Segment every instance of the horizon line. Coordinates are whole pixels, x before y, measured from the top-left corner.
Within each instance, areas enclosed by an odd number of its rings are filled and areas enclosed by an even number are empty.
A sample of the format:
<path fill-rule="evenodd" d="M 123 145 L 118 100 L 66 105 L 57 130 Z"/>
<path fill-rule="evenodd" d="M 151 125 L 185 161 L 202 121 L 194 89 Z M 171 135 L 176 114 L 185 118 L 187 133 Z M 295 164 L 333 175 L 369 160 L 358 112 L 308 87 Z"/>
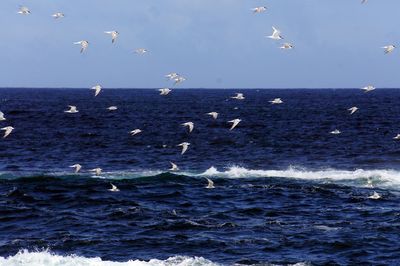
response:
<path fill-rule="evenodd" d="M 168 88 L 176 90 L 222 90 L 274 90 L 278 89 L 287 90 L 294 89 L 292 90 L 298 89 L 311 90 L 315 89 L 330 90 L 334 90 L 339 89 L 337 90 L 356 89 L 361 89 L 361 87 L 289 87 L 267 88 L 260 88 L 254 87 L 256 88 L 244 87 L 224 87 L 226 88 L 218 87 L 214 88 L 210 87 L 204 87 L 206 88 L 198 87 L 194 87 L 188 88 L 190 87 L 180 88 L 168 87 Z M 92 87 L 33 87 L 0 87 L 0 91 L 2 89 L 33 89 L 31 90 L 38 89 L 64 89 L 68 90 L 69 89 L 74 90 L 85 89 L 89 89 Z M 167 87 L 154 87 L 150 88 L 150 87 L 145 88 L 135 87 L 103 87 L 103 89 L 109 89 L 116 90 L 120 89 L 129 90 L 157 90 L 163 88 Z M 400 87 L 377 87 L 377 89 L 400 89 Z"/>

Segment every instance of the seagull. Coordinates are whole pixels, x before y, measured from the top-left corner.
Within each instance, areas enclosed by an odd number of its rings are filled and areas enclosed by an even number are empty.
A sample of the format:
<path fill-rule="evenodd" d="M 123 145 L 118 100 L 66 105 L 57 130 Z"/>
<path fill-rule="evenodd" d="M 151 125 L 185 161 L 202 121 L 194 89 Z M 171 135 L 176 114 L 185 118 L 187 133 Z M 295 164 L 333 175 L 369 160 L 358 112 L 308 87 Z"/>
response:
<path fill-rule="evenodd" d="M 359 108 L 358 108 L 354 106 L 354 107 L 349 108 L 348 111 L 350 111 L 350 114 L 352 114 L 356 112 Z"/>
<path fill-rule="evenodd" d="M 219 114 L 220 113 L 215 112 L 211 112 L 206 114 L 209 115 L 213 117 L 213 119 L 217 119 L 217 118 Z"/>
<path fill-rule="evenodd" d="M 1 130 L 5 131 L 3 138 L 6 138 L 9 134 L 10 136 L 11 132 L 15 129 L 11 126 L 6 126 L 8 127 L 1 128 Z"/>
<path fill-rule="evenodd" d="M 194 123 L 192 122 L 187 122 L 180 125 L 182 125 L 182 126 L 190 128 L 189 129 L 189 133 L 191 133 L 193 131 L 194 127 Z"/>
<path fill-rule="evenodd" d="M 274 26 L 272 27 L 273 31 L 272 35 L 266 37 L 273 39 L 274 40 L 280 40 L 284 38 L 279 34 L 281 34 L 280 30 L 276 29 Z"/>
<path fill-rule="evenodd" d="M 245 98 L 243 94 L 244 93 L 236 93 L 236 96 L 233 96 L 230 98 L 240 100 L 244 100 Z"/>
<path fill-rule="evenodd" d="M 148 52 L 148 50 L 144 48 L 138 48 L 140 49 L 136 49 L 135 52 L 136 53 L 140 55 L 142 55 Z"/>
<path fill-rule="evenodd" d="M 60 12 L 57 12 L 53 14 L 52 17 L 56 19 L 63 18 L 66 16 L 64 14 Z"/>
<path fill-rule="evenodd" d="M 381 195 L 375 191 L 374 192 L 371 196 L 367 197 L 370 199 L 380 199 L 381 197 Z"/>
<path fill-rule="evenodd" d="M 139 129 L 135 129 L 131 131 L 130 130 L 130 134 L 133 136 L 138 134 L 142 132 L 143 131 Z"/>
<path fill-rule="evenodd" d="M 175 80 L 174 85 L 180 84 L 178 83 L 181 83 L 187 79 L 182 76 L 179 76 L 175 78 L 174 80 L 174 82 Z"/>
<path fill-rule="evenodd" d="M 332 134 L 336 135 L 341 134 L 341 131 L 337 129 L 334 130 L 329 133 Z"/>
<path fill-rule="evenodd" d="M 367 86 L 362 88 L 362 91 L 363 89 L 365 93 L 375 90 L 376 88 L 371 85 L 369 85 Z"/>
<path fill-rule="evenodd" d="M 95 96 L 94 94 L 95 97 L 100 93 L 102 89 L 101 85 L 98 84 L 94 86 L 90 89 L 95 90 Z"/>
<path fill-rule="evenodd" d="M 272 104 L 281 104 L 284 102 L 280 99 L 282 98 L 276 98 L 274 99 L 270 101 L 268 101 Z"/>
<path fill-rule="evenodd" d="M 205 179 L 208 181 L 208 185 L 205 187 L 208 189 L 214 189 L 215 188 L 214 183 L 211 179 L 207 178 Z"/>
<path fill-rule="evenodd" d="M 284 43 L 283 45 L 278 48 L 283 49 L 293 49 L 294 47 L 295 46 L 290 43 Z"/>
<path fill-rule="evenodd" d="M 113 185 L 115 184 L 110 183 L 110 185 L 113 187 L 110 189 L 108 189 L 109 191 L 114 192 L 119 192 L 120 191 L 117 186 Z"/>
<path fill-rule="evenodd" d="M 18 14 L 27 15 L 31 14 L 31 13 L 28 7 L 24 6 L 20 6 L 19 9 L 18 13 L 17 11 Z"/>
<path fill-rule="evenodd" d="M 168 95 L 171 91 L 171 89 L 167 88 L 161 88 L 163 89 L 159 89 L 160 93 L 160 95 L 164 95 L 164 96 Z"/>
<path fill-rule="evenodd" d="M 170 73 L 164 76 L 170 80 L 174 80 L 176 78 L 180 76 L 176 73 L 174 72 Z"/>
<path fill-rule="evenodd" d="M 118 109 L 117 106 L 111 106 L 107 108 L 107 110 L 112 111 L 116 111 Z"/>
<path fill-rule="evenodd" d="M 89 44 L 89 42 L 85 40 L 80 41 L 73 43 L 76 45 L 81 45 L 81 48 L 80 53 L 82 53 L 88 48 Z"/>
<path fill-rule="evenodd" d="M 75 168 L 75 173 L 77 173 L 81 170 L 82 166 L 79 164 L 75 164 L 70 166 L 71 168 Z"/>
<path fill-rule="evenodd" d="M 400 140 L 400 134 L 398 134 L 392 139 L 399 140 Z"/>
<path fill-rule="evenodd" d="M 179 169 L 179 168 L 175 163 L 171 162 L 170 161 L 171 167 L 169 170 L 172 171 L 178 171 Z"/>
<path fill-rule="evenodd" d="M 393 52 L 396 47 L 395 45 L 389 45 L 381 47 L 384 49 L 384 53 L 387 54 L 391 53 L 392 52 Z"/>
<path fill-rule="evenodd" d="M 254 12 L 252 13 L 262 13 L 266 11 L 267 9 L 267 7 L 263 6 L 259 6 L 261 7 L 257 7 L 250 9 Z"/>
<path fill-rule="evenodd" d="M 182 143 L 176 146 L 181 146 L 182 147 L 182 151 L 181 154 L 183 155 L 187 150 L 190 144 L 191 143 L 185 142 Z"/>
<path fill-rule="evenodd" d="M 88 171 L 95 172 L 96 176 L 97 176 L 101 175 L 102 171 L 102 169 L 100 168 L 94 168 L 96 169 L 92 169 Z"/>
<path fill-rule="evenodd" d="M 66 113 L 76 113 L 80 112 L 78 111 L 76 106 L 69 105 L 68 107 L 71 109 L 64 111 Z"/>
<path fill-rule="evenodd" d="M 228 121 L 228 123 L 233 123 L 230 129 L 231 130 L 233 130 L 241 121 L 241 119 L 236 119 Z"/>
<path fill-rule="evenodd" d="M 115 31 L 106 31 L 103 33 L 110 34 L 112 39 L 112 43 L 114 43 L 118 37 L 119 33 L 120 32 L 113 30 Z"/>
<path fill-rule="evenodd" d="M 5 121 L 6 119 L 3 112 L 0 111 L 0 121 Z"/>

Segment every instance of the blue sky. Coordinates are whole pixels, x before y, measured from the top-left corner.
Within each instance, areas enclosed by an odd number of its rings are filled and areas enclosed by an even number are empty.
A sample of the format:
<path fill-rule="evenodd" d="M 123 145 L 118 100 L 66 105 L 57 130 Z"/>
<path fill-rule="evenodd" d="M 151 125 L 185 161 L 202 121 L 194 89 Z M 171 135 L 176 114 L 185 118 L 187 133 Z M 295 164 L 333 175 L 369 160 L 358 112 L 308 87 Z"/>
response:
<path fill-rule="evenodd" d="M 187 81 L 178 87 L 215 88 L 341 88 L 361 87 L 370 84 L 380 87 L 397 87 L 400 83 L 400 49 L 384 56 L 382 46 L 400 41 L 399 14 L 400 0 L 369 0 L 367 4 L 361 5 L 359 0 L 142 0 L 22 0 L 1 0 L 0 5 L 0 61 L 0 87 L 90 87 L 97 83 L 110 88 L 153 88 L 170 86 L 163 76 L 170 72 L 178 72 L 186 77 Z M 296 45 L 294 50 L 285 51 L 278 49 L 279 43 L 264 37 L 271 34 L 271 26 L 278 26 L 286 40 Z M 72 43 L 86 38 L 91 43 L 85 54 L 80 54 L 78 46 Z M 119 40 L 112 46 L 109 36 L 103 31 L 115 29 L 120 32 Z M 32 14 L 27 17 L 17 14 L 19 4 L 31 8 Z M 268 7 L 267 13 L 252 15 L 251 8 L 264 5 Z M 142 47 L 149 49 L 149 55 L 137 56 L 132 50 Z M 50 15 L 58 11 L 65 12 L 66 18 L 55 21 Z"/>

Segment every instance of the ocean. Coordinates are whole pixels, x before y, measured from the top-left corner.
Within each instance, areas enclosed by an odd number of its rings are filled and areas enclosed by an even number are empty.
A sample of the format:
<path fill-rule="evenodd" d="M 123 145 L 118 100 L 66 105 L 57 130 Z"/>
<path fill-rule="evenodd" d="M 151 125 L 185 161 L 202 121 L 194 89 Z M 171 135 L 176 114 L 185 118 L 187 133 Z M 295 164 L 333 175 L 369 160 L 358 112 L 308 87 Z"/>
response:
<path fill-rule="evenodd" d="M 104 89 L 96 98 L 90 89 L 0 89 L 0 108 L 8 120 L 0 122 L 1 127 L 12 126 L 16 129 L 7 137 L 0 140 L 0 265 L 120 265 L 400 265 L 400 142 L 393 139 L 400 131 L 400 90 L 381 88 L 367 94 L 358 89 L 250 89 L 242 90 L 176 89 L 166 96 L 160 96 L 156 89 Z M 80 113 L 73 114 L 65 113 L 69 105 L 76 105 Z M 190 133 L 181 124 L 190 121 L 194 122 L 194 130 Z M 178 143 L 190 142 L 188 150 L 182 155 Z M 238 92 L 244 93 L 245 99 L 240 101 L 229 98 Z M 229 121 L 238 118 L 243 120 L 231 131 Z M 82 170 L 76 175 L 70 165 L 82 164 Z M 101 167 L 104 171 L 98 176 L 88 170 Z M 272 104 L 267 101 L 280 97 L 284 104 Z M 213 111 L 220 112 L 216 120 L 205 114 Z M 181 169 L 175 172 L 169 171 L 171 161 Z M 214 182 L 215 189 L 207 189 L 207 178 Z M 355 105 L 360 109 L 351 115 L 347 109 Z M 137 128 L 143 131 L 132 137 L 129 132 Z M 108 106 L 117 106 L 118 110 L 112 112 L 107 110 Z M 379 199 L 370 198 L 375 192 L 381 195 Z M 109 191 L 113 183 L 120 191 Z M 342 134 L 329 134 L 337 128 Z"/>

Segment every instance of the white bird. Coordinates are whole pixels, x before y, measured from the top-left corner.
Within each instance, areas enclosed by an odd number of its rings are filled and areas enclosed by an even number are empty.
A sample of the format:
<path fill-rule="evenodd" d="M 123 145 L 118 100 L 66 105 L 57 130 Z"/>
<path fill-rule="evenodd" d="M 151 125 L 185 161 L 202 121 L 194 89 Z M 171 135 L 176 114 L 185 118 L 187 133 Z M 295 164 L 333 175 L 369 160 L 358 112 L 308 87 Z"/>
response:
<path fill-rule="evenodd" d="M 171 91 L 171 89 L 167 88 L 161 88 L 160 90 L 159 88 L 160 94 L 160 95 L 164 95 L 164 96 L 168 95 Z"/>
<path fill-rule="evenodd" d="M 138 48 L 140 49 L 136 49 L 135 52 L 136 53 L 140 55 L 142 55 L 148 52 L 148 50 L 144 48 Z"/>
<path fill-rule="evenodd" d="M 268 36 L 267 37 L 274 40 L 280 40 L 284 38 L 279 34 L 281 34 L 280 30 L 276 29 L 274 26 L 272 27 L 273 31 L 272 35 Z"/>
<path fill-rule="evenodd" d="M 205 187 L 208 189 L 214 189 L 215 188 L 214 183 L 211 179 L 207 178 L 205 179 L 208 181 L 208 185 Z"/>
<path fill-rule="evenodd" d="M 115 111 L 119 108 L 116 106 L 111 106 L 107 108 L 107 110 L 111 111 Z"/>
<path fill-rule="evenodd" d="M 384 53 L 387 54 L 391 53 L 392 52 L 393 52 L 396 47 L 395 45 L 389 45 L 381 47 L 384 49 Z"/>
<path fill-rule="evenodd" d="M 3 138 L 5 138 L 11 134 L 11 132 L 15 129 L 11 126 L 6 126 L 8 127 L 1 128 L 1 130 L 5 131 Z"/>
<path fill-rule="evenodd" d="M 133 136 L 138 134 L 142 132 L 143 131 L 139 129 L 135 129 L 131 131 L 130 130 L 130 134 Z"/>
<path fill-rule="evenodd" d="M 236 119 L 228 121 L 228 123 L 233 123 L 230 129 L 231 130 L 233 130 L 241 121 L 241 119 Z"/>
<path fill-rule="evenodd" d="M 268 101 L 272 104 L 281 104 L 284 102 L 280 99 L 282 98 L 276 98 L 274 99 L 270 101 Z"/>
<path fill-rule="evenodd" d="M 392 139 L 399 140 L 400 140 L 400 134 L 398 134 Z"/>
<path fill-rule="evenodd" d="M 111 189 L 108 189 L 109 191 L 114 192 L 119 192 L 120 191 L 117 186 L 113 185 L 115 184 L 110 183 L 111 187 L 112 185 Z"/>
<path fill-rule="evenodd" d="M 18 13 L 17 11 L 18 14 L 27 15 L 31 14 L 31 12 L 28 7 L 24 6 L 20 6 L 19 9 Z"/>
<path fill-rule="evenodd" d="M 252 13 L 262 13 L 266 11 L 267 9 L 267 7 L 263 6 L 259 6 L 261 7 L 257 7 L 250 9 L 254 12 Z"/>
<path fill-rule="evenodd" d="M 95 96 L 94 94 L 95 97 L 101 92 L 102 88 L 102 86 L 98 84 L 94 86 L 90 89 L 95 90 Z"/>
<path fill-rule="evenodd" d="M 180 75 L 174 72 L 170 73 L 164 76 L 170 80 L 173 80 L 179 76 Z"/>
<path fill-rule="evenodd" d="M 175 163 L 171 162 L 170 161 L 171 167 L 169 170 L 172 171 L 178 171 L 179 169 L 179 168 Z"/>
<path fill-rule="evenodd" d="M 179 76 L 175 78 L 174 80 L 174 82 L 175 80 L 174 85 L 176 85 L 185 81 L 187 79 L 182 76 Z"/>
<path fill-rule="evenodd" d="M 243 100 L 246 98 L 244 97 L 243 93 L 236 93 L 236 95 L 231 97 L 232 99 Z"/>
<path fill-rule="evenodd" d="M 77 173 L 81 170 L 82 166 L 79 164 L 75 164 L 70 166 L 71 168 L 75 168 L 75 173 Z"/>
<path fill-rule="evenodd" d="M 182 148 L 181 154 L 183 155 L 187 150 L 190 144 L 191 143 L 185 142 L 182 143 L 176 146 L 181 146 Z"/>
<path fill-rule="evenodd" d="M 56 19 L 63 18 L 66 16 L 61 12 L 57 12 L 53 14 L 52 17 Z"/>
<path fill-rule="evenodd" d="M 192 122 L 186 122 L 180 125 L 182 125 L 182 126 L 190 128 L 189 129 L 189 133 L 191 133 L 193 131 L 194 127 L 194 123 Z"/>
<path fill-rule="evenodd" d="M 80 53 L 82 53 L 88 48 L 89 44 L 89 42 L 85 40 L 81 40 L 83 41 L 74 42 L 75 45 L 80 45 L 81 47 Z"/>
<path fill-rule="evenodd" d="M 209 115 L 213 117 L 213 119 L 217 119 L 219 114 L 218 112 L 211 112 L 206 114 Z"/>
<path fill-rule="evenodd" d="M 76 106 L 69 105 L 68 107 L 71 109 L 64 111 L 66 113 L 76 113 L 80 112 L 78 111 Z"/>
<path fill-rule="evenodd" d="M 337 129 L 334 130 L 329 133 L 332 134 L 336 135 L 341 134 L 341 131 Z"/>
<path fill-rule="evenodd" d="M 376 89 L 374 86 L 370 85 L 367 86 L 362 88 L 362 91 L 363 89 L 365 93 L 372 91 Z"/>
<path fill-rule="evenodd" d="M 290 43 L 284 43 L 283 45 L 278 48 L 283 49 L 293 49 L 294 47 L 294 45 Z"/>
<path fill-rule="evenodd" d="M 112 43 L 114 43 L 118 37 L 119 33 L 120 32 L 113 30 L 115 31 L 105 31 L 104 33 L 111 35 L 112 41 Z"/>
<path fill-rule="evenodd" d="M 3 112 L 0 111 L 0 121 L 5 121 L 6 119 Z"/>
<path fill-rule="evenodd" d="M 367 197 L 370 199 L 380 199 L 381 197 L 381 195 L 375 191 L 374 192 L 371 196 Z"/>
<path fill-rule="evenodd" d="M 94 173 L 98 176 L 101 175 L 102 171 L 102 169 L 100 168 L 97 168 L 89 170 L 91 172 L 96 172 Z"/>
<path fill-rule="evenodd" d="M 352 114 L 356 112 L 359 108 L 358 108 L 354 106 L 354 107 L 349 108 L 348 111 L 350 111 L 350 114 Z"/>

